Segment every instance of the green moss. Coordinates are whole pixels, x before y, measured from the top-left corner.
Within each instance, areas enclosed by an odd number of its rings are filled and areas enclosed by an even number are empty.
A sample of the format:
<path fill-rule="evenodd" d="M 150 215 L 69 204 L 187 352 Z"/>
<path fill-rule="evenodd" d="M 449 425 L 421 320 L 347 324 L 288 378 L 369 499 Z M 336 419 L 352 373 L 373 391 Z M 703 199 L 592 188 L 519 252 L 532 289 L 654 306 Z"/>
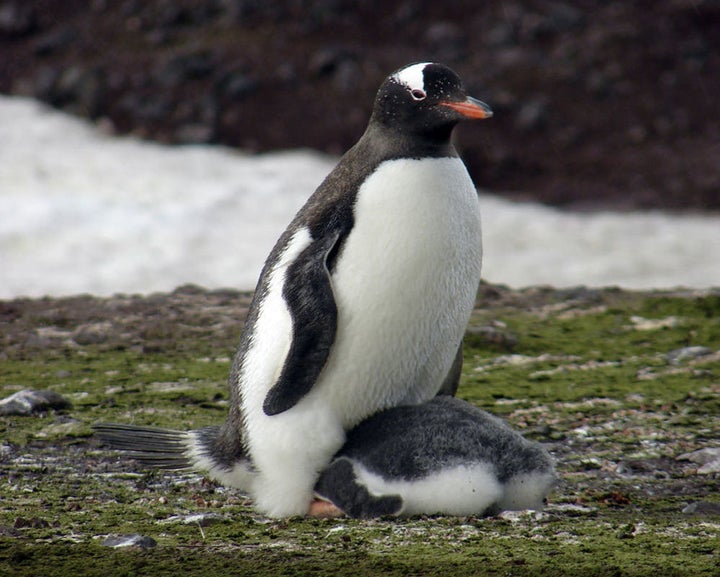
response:
<path fill-rule="evenodd" d="M 486 519 L 441 517 L 375 521 L 294 519 L 278 522 L 254 514 L 244 496 L 205 481 L 198 475 L 136 471 L 132 465 L 103 450 L 89 437 L 93 421 L 119 421 L 187 429 L 223 421 L 227 407 L 226 381 L 231 351 L 227 343 L 214 346 L 212 330 L 183 333 L 184 342 L 149 353 L 133 348 L 86 346 L 35 352 L 31 357 L 5 359 L 0 366 L 0 395 L 5 396 L 21 388 L 50 388 L 70 398 L 73 409 L 40 417 L 4 417 L 0 422 L 0 439 L 9 450 L 0 459 L 0 574 L 27 575 L 319 575 L 385 575 L 710 576 L 720 572 L 720 519 L 716 516 L 692 517 L 681 512 L 690 501 L 719 499 L 717 476 L 695 474 L 691 464 L 676 461 L 677 455 L 716 443 L 720 435 L 720 362 L 715 354 L 673 364 L 666 354 L 692 344 L 720 350 L 720 299 L 614 295 L 612 301 L 590 307 L 501 308 L 476 311 L 472 325 L 500 322 L 516 337 L 511 352 L 477 337 L 467 338 L 460 396 L 504 416 L 531 437 L 549 443 L 558 458 L 562 480 L 546 513 Z M 111 549 L 100 545 L 106 535 L 135 533 L 150 536 L 159 544 L 153 549 Z M 215 513 L 221 517 L 204 527 L 176 518 L 195 513 Z M 629 463 L 629 473 L 618 472 L 621 463 Z"/>

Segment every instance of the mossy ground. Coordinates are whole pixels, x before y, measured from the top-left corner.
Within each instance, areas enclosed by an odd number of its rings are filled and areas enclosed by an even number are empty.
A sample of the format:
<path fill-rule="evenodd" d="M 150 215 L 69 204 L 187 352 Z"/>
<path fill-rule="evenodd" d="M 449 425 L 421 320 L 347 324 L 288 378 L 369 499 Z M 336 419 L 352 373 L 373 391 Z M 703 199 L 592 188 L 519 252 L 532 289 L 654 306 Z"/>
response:
<path fill-rule="evenodd" d="M 194 474 L 170 474 L 137 470 L 134 464 L 102 449 L 90 435 L 92 422 L 113 421 L 188 429 L 222 421 L 227 409 L 226 379 L 237 334 L 202 317 L 195 328 L 175 301 L 166 316 L 159 298 L 157 318 L 128 339 L 102 338 L 88 344 L 78 334 L 117 313 L 119 304 L 97 305 L 95 317 L 76 322 L 74 314 L 41 314 L 38 302 L 15 304 L 15 318 L 3 330 L 25 319 L 33 334 L 51 338 L 39 346 L 6 338 L 7 350 L 0 364 L 0 397 L 22 388 L 51 388 L 73 401 L 72 410 L 32 417 L 2 417 L 0 428 L 0 573 L 12 575 L 415 575 L 720 576 L 720 518 L 715 514 L 690 515 L 682 512 L 689 502 L 720 502 L 719 474 L 698 475 L 696 464 L 676 460 L 679 455 L 720 443 L 720 297 L 716 294 L 637 294 L 585 291 L 580 296 L 562 295 L 540 299 L 503 299 L 475 312 L 466 341 L 465 362 L 459 396 L 503 416 L 530 437 L 547 444 L 558 460 L 561 482 L 543 513 L 520 513 L 485 519 L 437 517 L 377 521 L 294 519 L 273 522 L 254 513 L 244 495 L 215 485 Z M 158 547 L 117 549 L 101 546 L 108 533 L 152 536 Z M 668 353 L 689 346 L 706 346 L 711 353 L 676 361 Z M 215 513 L 200 524 L 188 515 Z"/>

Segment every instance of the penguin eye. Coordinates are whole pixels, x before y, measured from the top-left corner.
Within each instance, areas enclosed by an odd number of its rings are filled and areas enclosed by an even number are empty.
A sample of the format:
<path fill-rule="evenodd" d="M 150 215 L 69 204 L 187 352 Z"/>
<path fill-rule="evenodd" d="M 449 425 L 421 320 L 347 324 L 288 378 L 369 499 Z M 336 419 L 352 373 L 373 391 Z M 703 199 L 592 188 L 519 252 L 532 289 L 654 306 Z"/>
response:
<path fill-rule="evenodd" d="M 425 99 L 426 98 L 426 94 L 423 90 L 419 89 L 412 89 L 410 93 L 411 93 L 411 97 L 416 101 L 420 101 Z"/>

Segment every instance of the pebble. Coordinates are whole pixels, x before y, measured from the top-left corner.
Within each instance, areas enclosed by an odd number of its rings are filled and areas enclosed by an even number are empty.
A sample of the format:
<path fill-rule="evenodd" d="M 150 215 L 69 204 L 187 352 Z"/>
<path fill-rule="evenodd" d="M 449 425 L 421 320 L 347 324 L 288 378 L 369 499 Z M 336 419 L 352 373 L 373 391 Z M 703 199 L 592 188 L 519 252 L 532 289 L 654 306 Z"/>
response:
<path fill-rule="evenodd" d="M 89 69 L 78 65 L 68 67 L 59 77 L 55 88 L 54 99 L 51 103 L 69 110 L 91 118 L 97 118 L 104 108 L 106 77 L 105 73 L 99 69 Z"/>
<path fill-rule="evenodd" d="M 518 343 L 518 337 L 504 326 L 485 325 L 483 326 L 469 326 L 466 332 L 484 346 L 492 347 L 503 352 L 512 352 L 516 347 Z"/>
<path fill-rule="evenodd" d="M 18 2 L 8 2 L 0 7 L 0 34 L 10 37 L 19 37 L 33 33 L 37 27 L 37 18 L 33 8 L 26 3 Z"/>
<path fill-rule="evenodd" d="M 209 123 L 197 122 L 191 122 L 189 123 L 180 125 L 174 132 L 175 140 L 182 144 L 206 144 L 212 142 L 217 134 L 213 125 Z"/>
<path fill-rule="evenodd" d="M 666 360 L 673 365 L 677 365 L 687 361 L 695 359 L 701 356 L 709 355 L 713 352 L 710 348 L 703 346 L 691 346 L 673 350 L 666 354 Z"/>
<path fill-rule="evenodd" d="M 202 51 L 193 53 L 176 56 L 165 63 L 159 65 L 155 71 L 154 77 L 160 85 L 166 88 L 174 88 L 185 84 L 190 81 L 204 78 L 211 75 L 215 69 L 215 65 L 212 54 L 209 52 Z"/>
<path fill-rule="evenodd" d="M 225 96 L 234 99 L 240 99 L 252 94 L 258 90 L 259 84 L 257 80 L 251 76 L 240 71 L 232 71 L 221 77 L 215 84 L 214 91 L 220 96 Z"/>
<path fill-rule="evenodd" d="M 33 51 L 36 56 L 46 56 L 60 52 L 70 46 L 78 38 L 79 34 L 77 30 L 72 27 L 64 27 L 51 31 L 38 37 L 33 46 Z"/>
<path fill-rule="evenodd" d="M 205 527 L 218 522 L 226 520 L 226 516 L 216 513 L 211 512 L 209 513 L 197 513 L 186 515 L 175 515 L 161 521 L 159 523 L 167 524 L 180 523 L 188 525 L 198 525 L 202 527 Z"/>
<path fill-rule="evenodd" d="M 664 478 L 668 478 L 668 473 L 660 468 L 658 466 L 654 461 L 639 459 L 629 459 L 620 461 L 617 466 L 616 469 L 617 474 L 630 477 L 636 477 L 643 476 L 647 477 L 651 476 L 658 479 Z"/>
<path fill-rule="evenodd" d="M 149 537 L 137 534 L 132 534 L 128 535 L 120 535 L 108 536 L 102 543 L 103 546 L 115 548 L 133 547 L 137 547 L 145 549 L 154 547 L 158 544 L 155 540 Z"/>
<path fill-rule="evenodd" d="M 331 78 L 336 89 L 342 92 L 349 92 L 356 89 L 356 79 L 360 73 L 358 61 L 358 56 L 354 51 L 341 47 L 330 47 L 316 51 L 312 56 L 308 64 L 308 69 L 311 74 L 318 78 Z"/>
<path fill-rule="evenodd" d="M 104 108 L 107 82 L 106 74 L 102 69 L 88 68 L 78 65 L 69 66 L 65 68 L 49 65 L 39 68 L 32 78 L 22 78 L 13 85 L 13 89 L 20 94 L 29 95 L 44 101 L 54 106 L 96 119 Z"/>
<path fill-rule="evenodd" d="M 662 319 L 648 319 L 634 315 L 629 317 L 634 329 L 640 331 L 651 331 L 677 327 L 680 321 L 676 316 L 672 316 Z"/>
<path fill-rule="evenodd" d="M 720 447 L 708 447 L 689 453 L 683 454 L 677 457 L 677 460 L 686 460 L 700 465 L 697 471 L 698 474 L 708 474 L 720 472 Z"/>
<path fill-rule="evenodd" d="M 720 503 L 718 503 L 707 501 L 698 501 L 687 505 L 682 511 L 683 514 L 692 515 L 720 515 Z"/>
<path fill-rule="evenodd" d="M 565 33 L 578 28 L 583 29 L 586 24 L 586 19 L 583 11 L 570 3 L 555 2 L 550 5 L 549 16 L 552 27 L 559 33 Z"/>
<path fill-rule="evenodd" d="M 107 341 L 109 337 L 113 332 L 113 326 L 111 322 L 107 321 L 103 321 L 103 322 L 91 323 L 80 325 L 73 333 L 73 339 L 77 344 L 84 345 L 102 344 Z"/>
<path fill-rule="evenodd" d="M 450 21 L 441 21 L 430 25 L 427 29 L 424 35 L 424 42 L 435 56 L 435 60 L 451 62 L 458 61 L 464 58 L 467 52 L 466 48 L 467 40 L 464 32 L 461 27 Z"/>
<path fill-rule="evenodd" d="M 598 509 L 591 507 L 575 503 L 558 503 L 549 505 L 545 508 L 547 512 L 563 513 L 567 516 L 576 517 L 584 515 L 595 514 Z"/>
<path fill-rule="evenodd" d="M 530 509 L 524 509 L 526 510 L 508 511 L 504 511 L 498 514 L 497 518 L 505 520 L 514 523 L 522 521 L 538 521 L 547 517 L 543 512 Z"/>
<path fill-rule="evenodd" d="M 37 529 L 40 528 L 46 528 L 50 527 L 50 523 L 46 520 L 38 517 L 27 518 L 19 517 L 15 519 L 13 527 L 14 529 L 31 528 Z"/>
<path fill-rule="evenodd" d="M 26 416 L 46 411 L 52 409 L 57 410 L 68 409 L 73 405 L 70 402 L 58 393 L 48 390 L 41 390 L 23 389 L 0 401 L 0 415 L 19 415 Z"/>
<path fill-rule="evenodd" d="M 167 96 L 160 94 L 153 95 L 149 97 L 144 97 L 138 94 L 129 93 L 120 98 L 117 104 L 119 109 L 124 113 L 136 118 L 140 121 L 140 124 L 159 121 L 167 117 L 171 114 L 174 107 L 171 101 Z"/>
<path fill-rule="evenodd" d="M 541 97 L 530 99 L 521 105 L 515 119 L 515 125 L 517 129 L 526 132 L 541 130 L 545 125 L 548 117 L 546 101 Z"/>

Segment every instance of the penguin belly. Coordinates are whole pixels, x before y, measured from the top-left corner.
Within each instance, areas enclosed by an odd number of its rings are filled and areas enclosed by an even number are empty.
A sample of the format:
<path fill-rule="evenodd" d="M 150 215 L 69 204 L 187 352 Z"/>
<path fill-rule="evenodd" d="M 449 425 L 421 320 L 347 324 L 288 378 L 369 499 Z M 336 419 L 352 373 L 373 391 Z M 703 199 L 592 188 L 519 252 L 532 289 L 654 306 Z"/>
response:
<path fill-rule="evenodd" d="M 336 337 L 328 362 L 310 395 L 321 395 L 331 403 L 346 429 L 378 410 L 401 404 L 420 403 L 434 396 L 451 367 L 473 308 L 480 279 L 482 249 L 479 205 L 476 191 L 464 165 L 458 157 L 425 159 L 397 159 L 382 163 L 360 188 L 354 209 L 355 224 L 343 247 L 332 276 L 332 285 L 338 309 L 338 324 Z"/>
<path fill-rule="evenodd" d="M 400 498 L 401 507 L 395 514 L 402 516 L 409 516 L 425 514 L 442 514 L 459 516 L 481 514 L 487 510 L 503 496 L 503 487 L 498 478 L 492 463 L 479 462 L 459 465 L 435 471 L 420 479 L 387 479 L 366 469 L 360 463 L 355 463 L 355 473 L 361 486 L 365 487 L 369 494 L 376 497 L 394 495 Z"/>

